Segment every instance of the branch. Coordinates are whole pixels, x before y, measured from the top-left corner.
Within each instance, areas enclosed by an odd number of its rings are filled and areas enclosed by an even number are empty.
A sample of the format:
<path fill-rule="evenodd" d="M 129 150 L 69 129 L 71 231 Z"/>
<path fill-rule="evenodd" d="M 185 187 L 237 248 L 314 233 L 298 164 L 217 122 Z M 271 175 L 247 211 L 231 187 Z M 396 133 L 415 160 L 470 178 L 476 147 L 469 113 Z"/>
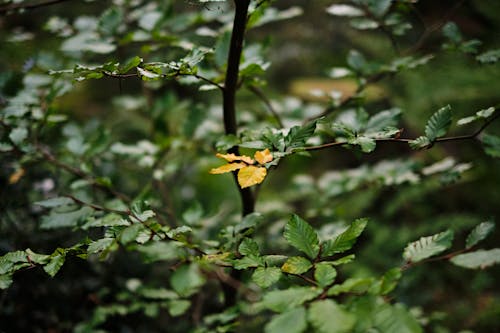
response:
<path fill-rule="evenodd" d="M 248 11 L 250 0 L 234 0 L 235 8 L 235 12 L 227 62 L 227 67 L 223 92 L 223 117 L 225 132 L 226 135 L 237 135 L 236 104 L 236 93 L 238 86 L 239 66 L 243 47 L 243 43 L 246 27 Z M 243 207 L 242 214 L 247 215 L 254 211 L 254 198 L 250 189 L 237 186 L 239 191 Z M 238 147 L 233 147 L 228 152 L 237 154 Z M 236 184 L 237 178 L 236 173 L 233 173 Z"/>
<path fill-rule="evenodd" d="M 30 10 L 39 8 L 64 2 L 69 0 L 48 0 L 48 1 L 33 3 L 15 3 L 7 5 L 1 6 L 0 9 L 0 14 L 5 14 L 12 11 L 21 10 Z"/>
<path fill-rule="evenodd" d="M 207 78 L 197 74 L 187 73 L 178 72 L 174 75 L 177 76 L 191 76 L 196 78 L 216 87 L 221 90 L 225 90 L 223 86 Z M 107 71 L 103 71 L 102 74 L 109 77 L 122 79 L 125 78 L 130 78 L 135 77 L 140 78 L 139 74 L 134 73 L 124 74 L 117 74 Z M 162 74 L 161 77 L 164 78 L 171 77 L 168 75 Z"/>
<path fill-rule="evenodd" d="M 284 128 L 284 126 L 281 119 L 279 115 L 272 105 L 271 101 L 266 97 L 262 90 L 255 86 L 248 86 L 247 88 L 259 98 L 261 99 L 261 100 L 267 108 L 269 112 L 273 115 L 278 124 L 280 128 Z"/>
<path fill-rule="evenodd" d="M 490 118 L 477 130 L 471 134 L 467 135 L 446 137 L 438 138 L 431 143 L 440 143 L 453 141 L 470 140 L 476 139 L 487 127 L 497 119 L 500 118 L 500 112 L 497 112 L 494 116 Z M 309 151 L 320 150 L 333 147 L 340 146 L 347 144 L 347 142 L 341 141 L 337 141 L 315 146 L 301 147 L 294 150 L 298 151 Z M 388 142 L 405 143 L 409 143 L 415 139 L 401 138 L 383 138 L 381 139 L 374 139 L 375 142 Z"/>
<path fill-rule="evenodd" d="M 36 148 L 48 162 L 72 174 L 81 178 L 89 181 L 92 186 L 110 194 L 126 203 L 130 203 L 131 199 L 127 195 L 116 190 L 108 186 L 104 185 L 100 183 L 92 176 L 88 174 L 82 170 L 73 166 L 67 164 L 57 159 L 48 149 L 38 145 Z"/>
<path fill-rule="evenodd" d="M 331 105 L 326 108 L 321 114 L 312 118 L 306 119 L 303 123 L 305 124 L 311 121 L 327 116 L 335 111 L 340 109 L 346 106 L 354 100 L 357 96 L 359 94 L 370 84 L 377 83 L 377 82 L 394 73 L 387 72 L 383 72 L 371 76 L 365 79 L 364 83 L 359 85 L 354 93 L 336 105 Z"/>

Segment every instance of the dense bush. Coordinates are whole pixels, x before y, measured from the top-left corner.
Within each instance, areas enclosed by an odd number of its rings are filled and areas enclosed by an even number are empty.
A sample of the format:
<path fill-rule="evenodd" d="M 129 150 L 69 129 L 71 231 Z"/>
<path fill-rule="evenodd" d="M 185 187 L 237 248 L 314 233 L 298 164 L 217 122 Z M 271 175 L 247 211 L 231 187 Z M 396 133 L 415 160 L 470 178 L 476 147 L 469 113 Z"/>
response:
<path fill-rule="evenodd" d="M 494 220 L 499 211 L 499 179 L 498 92 L 495 84 L 500 54 L 495 36 L 500 22 L 494 14 L 500 5 L 477 1 L 440 2 L 396 0 L 306 1 L 239 0 L 157 1 L 129 0 L 98 1 L 3 1 L 0 7 L 3 45 L 0 51 L 0 167 L 0 332 L 372 332 L 391 333 L 500 332 L 500 299 L 497 284 L 500 250 Z"/>

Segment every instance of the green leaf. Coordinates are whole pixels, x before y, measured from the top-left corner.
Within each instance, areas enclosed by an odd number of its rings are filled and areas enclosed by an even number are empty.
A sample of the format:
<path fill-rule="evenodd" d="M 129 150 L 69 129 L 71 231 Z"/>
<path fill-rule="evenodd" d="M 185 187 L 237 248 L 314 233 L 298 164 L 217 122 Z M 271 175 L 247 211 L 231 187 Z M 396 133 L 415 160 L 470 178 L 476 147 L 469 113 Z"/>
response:
<path fill-rule="evenodd" d="M 288 258 L 286 262 L 282 265 L 281 270 L 286 273 L 295 274 L 301 274 L 306 272 L 312 267 L 312 263 L 307 259 L 303 257 L 297 256 L 296 257 L 292 257 Z"/>
<path fill-rule="evenodd" d="M 422 149 L 429 147 L 431 145 L 431 141 L 425 136 L 421 136 L 417 138 L 416 139 L 409 142 L 410 147 L 415 150 Z"/>
<path fill-rule="evenodd" d="M 374 132 L 381 131 L 388 127 L 394 127 L 398 125 L 398 122 L 401 116 L 401 109 L 397 108 L 393 108 L 386 110 L 382 111 L 370 117 L 365 127 L 365 132 L 369 133 Z"/>
<path fill-rule="evenodd" d="M 345 256 L 338 259 L 330 262 L 332 265 L 337 266 L 345 264 L 352 262 L 355 258 L 355 254 L 352 254 Z"/>
<path fill-rule="evenodd" d="M 55 197 L 57 198 L 53 198 L 41 201 L 36 202 L 33 204 L 47 208 L 51 208 L 68 205 L 73 204 L 74 204 L 74 202 L 71 198 L 65 197 Z"/>
<path fill-rule="evenodd" d="M 475 227 L 467 237 L 466 242 L 466 248 L 468 249 L 474 246 L 484 239 L 494 230 L 495 226 L 496 225 L 492 222 L 488 221 L 481 223 Z"/>
<path fill-rule="evenodd" d="M 323 263 L 319 263 L 315 265 L 314 277 L 319 287 L 323 288 L 333 283 L 337 275 L 337 271 L 336 270 L 331 264 Z"/>
<path fill-rule="evenodd" d="M 306 311 L 303 306 L 296 308 L 278 315 L 275 315 L 268 324 L 266 324 L 264 332 L 267 333 L 301 333 L 307 330 L 307 326 L 306 315 Z"/>
<path fill-rule="evenodd" d="M 120 69 L 120 73 L 124 74 L 135 68 L 140 65 L 143 61 L 143 59 L 142 58 L 138 56 L 134 56 L 125 63 Z"/>
<path fill-rule="evenodd" d="M 230 31 L 227 31 L 220 35 L 215 45 L 215 51 L 214 56 L 215 64 L 220 68 L 224 68 L 224 67 L 226 63 L 230 45 L 231 35 Z"/>
<path fill-rule="evenodd" d="M 500 157 L 500 137 L 498 136 L 488 134 L 484 134 L 481 138 L 482 144 L 483 142 L 483 147 L 486 153 L 487 154 L 493 157 L 498 158 Z"/>
<path fill-rule="evenodd" d="M 453 22 L 448 22 L 443 26 L 442 31 L 443 35 L 455 44 L 456 44 L 460 43 L 463 39 L 462 35 L 457 25 Z"/>
<path fill-rule="evenodd" d="M 369 153 L 373 151 L 376 147 L 376 143 L 375 140 L 369 137 L 365 136 L 357 136 L 348 140 L 348 143 L 354 145 L 359 145 L 364 153 Z"/>
<path fill-rule="evenodd" d="M 368 66 L 367 62 L 365 58 L 359 51 L 355 50 L 350 50 L 347 57 L 347 62 L 350 67 L 351 68 L 357 72 L 364 72 L 367 66 Z"/>
<path fill-rule="evenodd" d="M 90 243 L 87 249 L 87 253 L 90 254 L 98 253 L 106 250 L 112 245 L 115 240 L 115 238 L 104 238 L 96 240 Z"/>
<path fill-rule="evenodd" d="M 43 267 L 44 271 L 52 277 L 54 277 L 63 265 L 65 261 L 66 257 L 66 253 L 67 252 L 62 249 L 56 250 L 53 255 L 51 255 L 50 261 Z"/>
<path fill-rule="evenodd" d="M 313 121 L 303 126 L 296 126 L 292 127 L 288 133 L 285 138 L 285 144 L 287 149 L 291 149 L 299 147 L 303 147 L 308 139 L 313 135 L 316 128 L 317 121 Z"/>
<path fill-rule="evenodd" d="M 376 312 L 374 318 L 374 325 L 378 330 L 379 332 L 390 333 L 422 333 L 423 331 L 417 321 L 407 310 L 402 304 L 397 304 L 393 305 L 386 303 L 382 303 L 376 308 Z"/>
<path fill-rule="evenodd" d="M 389 10 L 391 6 L 393 0 L 378 0 L 374 1 L 369 1 L 368 4 L 369 11 L 374 15 L 379 18 L 383 17 Z"/>
<path fill-rule="evenodd" d="M 452 122 L 452 118 L 451 107 L 448 105 L 434 113 L 428 121 L 425 130 L 426 137 L 432 142 L 437 138 L 444 136 L 447 132 Z"/>
<path fill-rule="evenodd" d="M 310 300 L 314 298 L 321 293 L 321 290 L 310 287 L 291 287 L 284 290 L 274 290 L 269 292 L 264 295 L 263 300 L 259 304 L 260 307 L 266 308 L 272 310 L 276 312 L 283 312 L 297 307 Z"/>
<path fill-rule="evenodd" d="M 170 315 L 170 316 L 175 317 L 182 315 L 190 308 L 191 304 L 192 303 L 188 300 L 172 300 L 168 302 L 168 311 Z"/>
<path fill-rule="evenodd" d="M 263 288 L 267 288 L 275 283 L 281 278 L 282 274 L 280 269 L 276 267 L 258 267 L 252 275 L 252 279 L 259 287 Z"/>
<path fill-rule="evenodd" d="M 481 54 L 476 57 L 476 60 L 484 64 L 493 64 L 497 62 L 500 58 L 500 49 L 493 49 L 495 50 L 490 50 L 485 52 Z"/>
<path fill-rule="evenodd" d="M 336 4 L 329 6 L 326 11 L 330 14 L 335 16 L 354 17 L 363 16 L 364 14 L 362 10 L 356 7 L 350 5 L 340 4 Z"/>
<path fill-rule="evenodd" d="M 461 126 L 462 125 L 468 124 L 477 120 L 482 119 L 486 119 L 488 118 L 495 113 L 496 110 L 495 107 L 488 107 L 490 108 L 480 110 L 473 116 L 466 117 L 461 119 L 457 121 L 457 125 Z"/>
<path fill-rule="evenodd" d="M 346 230 L 339 235 L 333 239 L 327 241 L 322 244 L 321 257 L 327 257 L 337 253 L 341 253 L 351 249 L 354 244 L 365 228 L 369 220 L 363 218 L 355 220 Z"/>
<path fill-rule="evenodd" d="M 13 274 L 4 274 L 0 275 L 0 290 L 9 288 L 13 281 Z"/>
<path fill-rule="evenodd" d="M 450 259 L 451 262 L 456 265 L 459 266 L 472 269 L 483 269 L 492 265 L 500 263 L 500 248 L 496 248 L 489 250 L 480 250 L 463 254 L 457 255 Z"/>
<path fill-rule="evenodd" d="M 34 252 L 30 249 L 28 247 L 25 252 L 29 259 L 29 261 L 37 264 L 41 264 L 41 265 L 45 264 L 49 261 L 50 257 L 50 255 L 40 254 L 38 254 Z"/>
<path fill-rule="evenodd" d="M 404 251 L 403 255 L 404 259 L 410 262 L 417 262 L 435 255 L 440 253 L 446 250 L 451 247 L 454 236 L 453 231 L 447 229 L 447 231 L 434 235 L 420 238 L 419 240 L 408 244 Z"/>
<path fill-rule="evenodd" d="M 246 269 L 252 267 L 256 267 L 263 266 L 264 264 L 262 257 L 252 255 L 248 255 L 240 259 L 234 260 L 233 263 L 235 269 L 239 270 Z"/>
<path fill-rule="evenodd" d="M 257 243 L 252 239 L 248 238 L 244 238 L 241 243 L 238 249 L 240 253 L 241 254 L 246 256 L 247 255 L 252 255 L 257 257 L 260 255 L 259 251 L 259 247 Z"/>
<path fill-rule="evenodd" d="M 386 295 L 388 294 L 395 289 L 402 275 L 402 272 L 400 268 L 397 267 L 387 271 L 382 277 L 380 285 L 380 289 L 378 290 L 378 294 L 382 295 Z"/>
<path fill-rule="evenodd" d="M 58 210 L 52 210 L 50 214 L 46 216 L 42 217 L 40 228 L 43 229 L 49 229 L 69 227 L 76 227 L 79 223 L 88 217 L 92 214 L 94 210 L 89 207 L 81 207 L 80 209 L 72 211 L 66 212 L 58 212 Z"/>
<path fill-rule="evenodd" d="M 347 293 L 351 292 L 362 293 L 366 292 L 371 287 L 374 282 L 374 278 L 349 278 L 339 285 L 335 285 L 331 287 L 328 291 L 328 296 L 334 296 L 338 295 L 342 293 Z"/>
<path fill-rule="evenodd" d="M 178 268 L 171 276 L 170 281 L 172 287 L 180 296 L 184 297 L 188 297 L 196 293 L 201 286 L 205 283 L 205 280 L 199 271 L 197 264 L 190 264 L 188 265 L 184 265 Z"/>
<path fill-rule="evenodd" d="M 140 223 L 136 223 L 129 226 L 122 230 L 118 237 L 119 240 L 122 245 L 126 245 L 132 242 L 136 239 L 139 234 L 140 231 L 144 229 L 144 226 Z"/>
<path fill-rule="evenodd" d="M 328 299 L 326 300 L 317 301 L 312 303 L 309 309 L 308 314 L 309 321 L 316 330 L 315 332 L 322 333 L 346 333 L 351 332 L 356 322 L 356 317 L 345 310 L 335 302 Z"/>
<path fill-rule="evenodd" d="M 18 127 L 16 128 L 15 128 L 10 132 L 9 137 L 12 142 L 17 145 L 20 145 L 28 136 L 28 131 L 26 128 L 22 127 Z"/>
<path fill-rule="evenodd" d="M 305 221 L 298 216 L 297 215 L 293 215 L 285 226 L 284 235 L 285 239 L 289 242 L 290 245 L 303 252 L 312 259 L 316 258 L 318 254 L 319 250 L 319 241 L 318 236 L 314 229 Z"/>

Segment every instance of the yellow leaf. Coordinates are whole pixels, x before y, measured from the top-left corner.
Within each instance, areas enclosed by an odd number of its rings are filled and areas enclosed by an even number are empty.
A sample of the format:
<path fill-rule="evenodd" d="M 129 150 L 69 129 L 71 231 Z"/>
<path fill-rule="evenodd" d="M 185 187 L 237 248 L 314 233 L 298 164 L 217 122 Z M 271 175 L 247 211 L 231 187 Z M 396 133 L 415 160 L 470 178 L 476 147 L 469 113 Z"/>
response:
<path fill-rule="evenodd" d="M 9 184 L 14 184 L 18 182 L 24 175 L 25 174 L 25 170 L 23 168 L 19 168 L 13 173 L 9 176 Z"/>
<path fill-rule="evenodd" d="M 273 157 L 270 151 L 266 148 L 265 150 L 261 151 L 257 151 L 254 156 L 255 160 L 260 164 L 262 165 L 266 163 L 271 162 L 273 159 Z"/>
<path fill-rule="evenodd" d="M 242 161 L 248 164 L 254 164 L 255 161 L 251 158 L 247 156 L 243 155 L 244 156 L 238 156 L 232 153 L 228 154 L 222 154 L 218 153 L 217 152 L 216 157 L 224 159 L 229 162 L 240 161 Z"/>
<path fill-rule="evenodd" d="M 241 188 L 246 188 L 258 184 L 262 183 L 262 182 L 266 176 L 267 172 L 266 167 L 247 166 L 240 169 L 238 173 L 238 182 Z"/>
<path fill-rule="evenodd" d="M 210 170 L 210 173 L 213 174 L 221 174 L 231 172 L 242 168 L 248 166 L 244 163 L 230 163 Z"/>

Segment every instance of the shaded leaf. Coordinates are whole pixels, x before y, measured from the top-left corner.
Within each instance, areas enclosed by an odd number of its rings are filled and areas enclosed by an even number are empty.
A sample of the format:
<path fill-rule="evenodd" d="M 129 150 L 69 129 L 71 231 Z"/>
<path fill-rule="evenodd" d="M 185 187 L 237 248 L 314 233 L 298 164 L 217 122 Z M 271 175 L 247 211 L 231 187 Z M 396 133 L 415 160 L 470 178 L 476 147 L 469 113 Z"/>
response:
<path fill-rule="evenodd" d="M 466 248 L 468 249 L 474 246 L 482 240 L 486 238 L 494 229 L 496 225 L 492 222 L 488 221 L 481 223 L 474 228 L 467 237 L 466 242 Z"/>
<path fill-rule="evenodd" d="M 291 149 L 304 146 L 306 142 L 314 133 L 317 125 L 317 121 L 313 121 L 303 126 L 296 126 L 292 127 L 288 133 L 285 138 L 285 144 L 287 149 Z"/>
<path fill-rule="evenodd" d="M 252 239 L 248 238 L 244 238 L 239 246 L 238 251 L 243 255 L 250 255 L 259 256 L 259 247 L 257 243 Z"/>
<path fill-rule="evenodd" d="M 303 307 L 299 307 L 275 316 L 271 320 L 265 327 L 265 333 L 301 333 L 307 330 L 307 326 L 306 315 L 306 311 Z"/>
<path fill-rule="evenodd" d="M 59 251 L 59 252 L 52 255 L 49 262 L 43 267 L 43 268 L 47 274 L 48 274 L 52 277 L 54 277 L 63 265 L 65 261 L 66 257 L 66 252 L 64 251 Z"/>
<path fill-rule="evenodd" d="M 315 265 L 314 277 L 316 281 L 318 284 L 318 286 L 323 288 L 333 283 L 337 275 L 337 272 L 335 268 L 330 264 L 324 263 L 319 263 Z"/>
<path fill-rule="evenodd" d="M 312 303 L 308 311 L 308 315 L 309 321 L 318 333 L 346 333 L 351 332 L 354 326 L 356 319 L 354 315 L 348 312 L 332 300 L 325 300 L 317 301 Z"/>
<path fill-rule="evenodd" d="M 274 290 L 269 292 L 264 295 L 263 300 L 259 304 L 260 307 L 266 308 L 272 310 L 276 312 L 283 312 L 297 307 L 301 305 L 305 302 L 310 300 L 314 298 L 321 293 L 321 290 L 310 287 L 291 287 L 284 290 Z"/>
<path fill-rule="evenodd" d="M 425 136 L 421 136 L 411 141 L 410 140 L 409 144 L 411 148 L 416 150 L 425 148 L 431 145 L 431 141 Z"/>
<path fill-rule="evenodd" d="M 171 276 L 170 281 L 172 287 L 180 296 L 187 297 L 196 293 L 201 286 L 205 283 L 205 280 L 199 271 L 197 265 L 193 264 L 185 265 L 178 268 Z"/>
<path fill-rule="evenodd" d="M 327 241 L 322 244 L 321 256 L 326 257 L 330 256 L 336 253 L 341 253 L 351 249 L 354 244 L 365 228 L 368 222 L 368 219 L 357 219 L 343 232 L 335 238 Z"/>
<path fill-rule="evenodd" d="M 417 321 L 402 304 L 397 304 L 393 305 L 386 303 L 381 303 L 376 309 L 374 321 L 374 325 L 380 332 L 389 333 L 422 333 L 423 331 Z"/>
<path fill-rule="evenodd" d="M 481 138 L 482 144 L 483 142 L 483 147 L 486 153 L 487 154 L 491 156 L 496 158 L 500 157 L 500 137 L 498 136 L 488 134 L 484 134 Z"/>

